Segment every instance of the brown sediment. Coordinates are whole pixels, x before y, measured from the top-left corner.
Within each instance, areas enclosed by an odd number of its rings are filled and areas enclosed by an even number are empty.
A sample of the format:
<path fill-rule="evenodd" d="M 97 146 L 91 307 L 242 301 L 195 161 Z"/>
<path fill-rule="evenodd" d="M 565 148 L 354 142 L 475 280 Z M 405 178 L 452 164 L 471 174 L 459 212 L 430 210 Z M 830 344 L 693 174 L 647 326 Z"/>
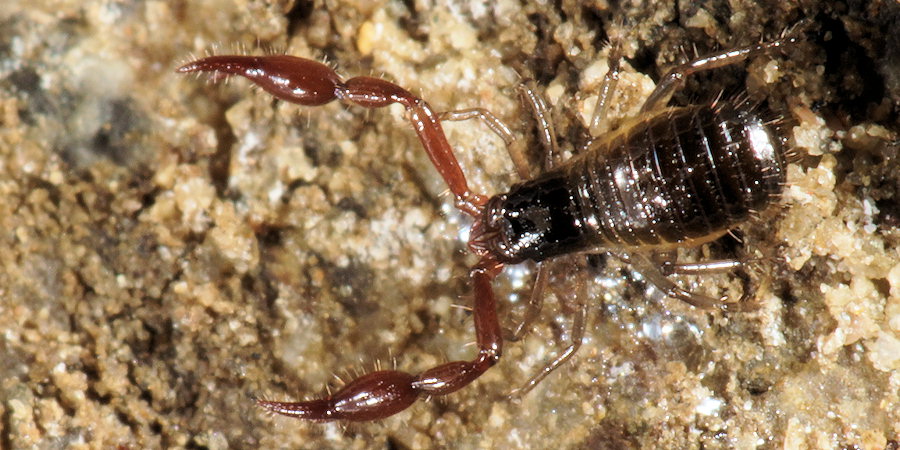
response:
<path fill-rule="evenodd" d="M 347 2 L 334 9 L 192 2 L 177 8 L 163 2 L 130 5 L 63 1 L 0 12 L 0 230 L 0 381 L 0 446 L 253 447 L 495 447 L 706 446 L 713 447 L 817 445 L 880 448 L 897 439 L 900 272 L 897 197 L 897 58 L 890 53 L 893 3 L 880 1 L 836 14 L 826 2 L 803 2 L 801 7 L 765 1 L 730 9 L 725 2 L 645 6 L 507 4 L 412 11 L 400 3 Z M 471 315 L 452 304 L 470 304 L 461 215 L 452 212 L 451 201 L 399 109 L 367 112 L 334 104 L 314 109 L 274 102 L 239 81 L 209 87 L 172 73 L 192 53 L 243 45 L 262 55 L 270 47 L 336 64 L 342 76 L 382 75 L 426 99 L 437 110 L 484 106 L 525 134 L 531 126 L 514 93 L 520 75 L 534 78 L 547 89 L 565 150 L 571 151 L 603 73 L 606 35 L 624 34 L 621 98 L 610 107 L 611 126 L 635 114 L 659 75 L 694 43 L 703 51 L 769 38 L 803 17 L 814 17 L 810 40 L 796 52 L 755 59 L 742 67 L 692 81 L 674 101 L 692 101 L 729 86 L 784 109 L 796 122 L 793 145 L 805 156 L 790 168 L 783 210 L 740 229 L 748 246 L 776 259 L 758 270 L 770 275 L 759 312 L 712 314 L 662 299 L 611 261 L 590 285 L 597 305 L 590 314 L 586 343 L 571 363 L 552 374 L 518 405 L 504 400 L 567 341 L 567 309 L 552 297 L 534 331 L 519 343 L 507 343 L 502 361 L 475 384 L 441 401 L 422 403 L 382 423 L 341 427 L 270 417 L 255 408 L 254 398 L 310 398 L 337 384 L 332 376 L 380 365 L 413 370 L 472 355 Z M 443 124 L 474 190 L 490 194 L 516 180 L 502 141 L 480 124 L 468 121 Z M 741 281 L 715 276 L 696 289 L 712 293 L 738 291 Z M 684 258 L 728 254 L 734 245 L 725 240 Z M 502 304 L 518 281 L 509 276 L 497 284 Z M 521 307 L 503 316 L 511 327 Z M 556 274 L 556 287 L 573 282 Z"/>

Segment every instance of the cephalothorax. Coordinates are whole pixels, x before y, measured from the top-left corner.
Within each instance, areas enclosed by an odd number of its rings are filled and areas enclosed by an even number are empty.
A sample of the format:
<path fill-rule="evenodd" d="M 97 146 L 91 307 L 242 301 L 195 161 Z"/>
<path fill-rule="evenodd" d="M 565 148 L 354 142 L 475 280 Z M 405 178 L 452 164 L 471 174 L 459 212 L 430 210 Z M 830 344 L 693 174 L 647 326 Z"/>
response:
<path fill-rule="evenodd" d="M 725 66 L 796 41 L 796 37 L 786 36 L 774 41 L 717 53 L 674 68 L 660 82 L 644 104 L 641 116 L 610 136 L 596 140 L 574 158 L 512 188 L 508 192 L 489 197 L 472 193 L 440 125 L 442 120 L 481 119 L 509 143 L 515 140 L 506 126 L 486 110 L 474 109 L 439 113 L 409 91 L 382 79 L 361 76 L 344 81 L 329 67 L 316 61 L 290 56 L 210 56 L 179 67 L 178 72 L 211 72 L 216 80 L 231 75 L 243 76 L 278 98 L 303 105 L 322 105 L 335 99 L 375 109 L 397 102 L 406 108 L 407 116 L 432 162 L 454 196 L 457 207 L 475 220 L 468 247 L 481 258 L 469 273 L 474 291 L 473 310 L 478 354 L 472 360 L 447 362 L 417 374 L 393 370 L 376 371 L 359 377 L 325 398 L 302 402 L 257 401 L 261 407 L 280 414 L 312 420 L 372 420 L 387 417 L 407 408 L 420 397 L 449 394 L 471 383 L 497 362 L 501 355 L 503 336 L 490 283 L 507 264 L 542 260 L 577 252 L 613 250 L 668 295 L 701 307 L 723 305 L 721 300 L 683 290 L 666 277 L 673 273 L 704 273 L 732 270 L 742 264 L 732 259 L 681 265 L 669 260 L 662 268 L 654 257 L 678 247 L 698 245 L 716 238 L 774 202 L 785 183 L 785 156 L 780 135 L 770 121 L 756 112 L 728 102 L 666 109 L 665 102 L 686 77 L 695 72 Z M 584 326 L 584 306 L 576 315 L 572 345 L 529 382 L 526 391 L 570 357 L 579 346 Z M 602 118 L 618 74 L 618 56 L 614 56 L 602 87 L 595 122 Z M 529 89 L 523 91 L 538 118 L 546 117 L 542 101 Z M 539 304 L 532 302 L 517 335 L 534 319 Z M 553 152 L 552 130 L 544 119 L 545 145 Z M 525 176 L 530 172 L 518 162 L 518 171 Z"/>

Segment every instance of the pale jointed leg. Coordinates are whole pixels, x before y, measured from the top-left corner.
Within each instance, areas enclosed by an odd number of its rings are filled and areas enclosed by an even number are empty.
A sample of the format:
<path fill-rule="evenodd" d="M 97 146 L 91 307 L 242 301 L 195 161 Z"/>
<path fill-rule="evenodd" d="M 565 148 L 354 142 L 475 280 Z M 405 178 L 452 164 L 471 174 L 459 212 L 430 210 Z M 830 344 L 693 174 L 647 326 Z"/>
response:
<path fill-rule="evenodd" d="M 661 271 L 665 276 L 674 275 L 704 275 L 722 273 L 728 273 L 744 267 L 744 262 L 734 259 L 721 259 L 717 260 L 710 260 L 694 263 L 664 263 L 661 267 Z"/>
<path fill-rule="evenodd" d="M 575 293 L 576 301 L 576 307 L 571 330 L 571 340 L 568 346 L 531 378 L 521 387 L 512 392 L 510 397 L 514 399 L 519 399 L 530 391 L 554 371 L 570 360 L 579 349 L 583 341 L 586 324 L 586 320 L 588 304 L 586 284 L 584 280 L 579 279 L 577 288 Z M 559 297 L 567 295 L 557 290 L 553 292 Z M 562 304 L 564 299 L 560 299 Z"/>
<path fill-rule="evenodd" d="M 544 170 L 552 168 L 557 162 L 557 160 L 560 156 L 557 141 L 555 129 L 552 118 L 552 114 L 547 105 L 545 100 L 536 90 L 533 80 L 526 80 L 517 87 L 522 102 L 530 107 L 533 116 L 537 124 L 540 139 L 545 151 L 545 156 L 542 169 Z M 537 175 L 537 172 L 530 175 L 533 176 Z"/>
<path fill-rule="evenodd" d="M 606 131 L 605 121 L 607 113 L 618 83 L 621 57 L 621 48 L 617 43 L 611 47 L 608 58 L 609 63 L 609 67 L 599 90 L 598 99 L 593 112 L 591 122 L 589 126 L 589 131 L 592 138 L 596 138 Z"/>
<path fill-rule="evenodd" d="M 707 275 L 729 273 L 737 273 L 743 279 L 742 293 L 740 299 L 736 302 L 732 302 L 723 297 L 721 306 L 729 310 L 740 311 L 747 311 L 757 309 L 759 305 L 753 302 L 758 286 L 756 282 L 748 273 L 748 267 L 759 260 L 750 258 L 709 260 L 692 263 L 676 263 L 677 252 L 659 252 L 654 252 L 652 260 L 658 263 L 659 270 L 663 276 L 678 275 Z"/>
<path fill-rule="evenodd" d="M 716 298 L 686 290 L 667 277 L 671 275 L 705 275 L 719 273 L 725 273 L 745 269 L 744 263 L 738 260 L 726 259 L 694 263 L 676 263 L 672 257 L 665 254 L 648 255 L 638 252 L 629 254 L 613 253 L 616 257 L 629 264 L 649 282 L 668 296 L 682 301 L 698 308 L 718 308 L 730 310 L 746 310 L 755 308 L 751 301 L 757 288 L 748 275 L 744 280 L 743 292 L 740 299 L 736 302 L 731 301 L 726 297 Z"/>
<path fill-rule="evenodd" d="M 641 112 L 652 111 L 663 107 L 674 92 L 683 85 L 687 77 L 698 72 L 722 67 L 743 61 L 752 56 L 776 50 L 782 49 L 799 41 L 799 34 L 806 29 L 809 23 L 804 21 L 775 40 L 714 53 L 698 58 L 670 69 L 660 80 L 641 108 Z"/>
<path fill-rule="evenodd" d="M 460 121 L 474 119 L 479 119 L 489 128 L 504 141 L 508 152 L 516 170 L 520 178 L 526 178 L 530 177 L 530 172 L 529 165 L 522 149 L 522 142 L 515 137 L 507 125 L 492 113 L 486 109 L 480 108 L 471 108 L 467 109 L 441 112 L 437 116 L 443 121 Z"/>
<path fill-rule="evenodd" d="M 646 255 L 638 253 L 625 254 L 615 253 L 613 255 L 632 266 L 638 272 L 649 282 L 668 296 L 685 302 L 695 307 L 704 308 L 723 307 L 725 299 L 721 298 L 717 299 L 709 296 L 694 293 L 684 289 L 668 278 L 660 269 L 659 265 Z"/>
<path fill-rule="evenodd" d="M 511 331 L 507 337 L 509 341 L 518 341 L 528 332 L 542 309 L 544 295 L 549 277 L 549 264 L 545 262 L 541 262 L 536 265 L 536 273 L 528 303 L 522 321 Z"/>

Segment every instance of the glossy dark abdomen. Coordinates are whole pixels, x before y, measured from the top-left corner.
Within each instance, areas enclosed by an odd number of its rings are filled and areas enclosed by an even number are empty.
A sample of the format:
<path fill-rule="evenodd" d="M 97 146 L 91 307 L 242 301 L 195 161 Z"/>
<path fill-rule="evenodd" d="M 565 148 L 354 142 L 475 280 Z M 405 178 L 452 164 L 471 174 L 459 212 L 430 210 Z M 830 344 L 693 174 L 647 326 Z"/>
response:
<path fill-rule="evenodd" d="M 748 219 L 753 213 L 769 206 L 781 193 L 785 180 L 785 158 L 780 137 L 771 123 L 753 111 L 704 105 L 669 110 L 638 122 L 612 138 L 593 146 L 571 161 L 533 180 L 514 186 L 505 198 L 509 208 L 521 208 L 529 202 L 539 202 L 548 216 L 542 238 L 514 258 L 541 260 L 562 254 L 593 249 L 666 248 L 709 240 Z"/>

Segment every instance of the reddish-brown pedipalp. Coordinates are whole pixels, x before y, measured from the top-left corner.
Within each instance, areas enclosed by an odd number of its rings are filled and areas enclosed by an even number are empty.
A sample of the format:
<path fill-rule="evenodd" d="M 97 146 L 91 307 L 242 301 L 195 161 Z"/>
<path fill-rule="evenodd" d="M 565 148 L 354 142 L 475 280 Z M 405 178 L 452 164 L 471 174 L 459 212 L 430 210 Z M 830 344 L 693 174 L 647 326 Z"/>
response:
<path fill-rule="evenodd" d="M 430 159 L 455 197 L 457 208 L 479 221 L 487 198 L 471 192 L 441 126 L 439 117 L 426 102 L 400 87 L 385 80 L 368 77 L 357 77 L 342 81 L 332 69 L 319 62 L 286 55 L 260 57 L 250 56 L 210 56 L 179 67 L 178 72 L 213 72 L 216 79 L 231 75 L 239 75 L 247 78 L 277 98 L 307 106 L 321 105 L 334 100 L 340 100 L 375 109 L 397 102 L 406 108 L 408 117 Z M 504 266 L 481 243 L 484 227 L 475 226 L 468 246 L 482 258 L 469 272 L 474 288 L 474 317 L 478 354 L 472 361 L 455 361 L 440 365 L 415 375 L 399 371 L 377 371 L 353 380 L 336 393 L 323 399 L 304 402 L 257 401 L 261 407 L 280 414 L 313 420 L 334 420 L 365 421 L 388 417 L 406 408 L 421 396 L 442 395 L 454 392 L 469 384 L 497 362 L 502 352 L 502 334 L 491 283 Z"/>

